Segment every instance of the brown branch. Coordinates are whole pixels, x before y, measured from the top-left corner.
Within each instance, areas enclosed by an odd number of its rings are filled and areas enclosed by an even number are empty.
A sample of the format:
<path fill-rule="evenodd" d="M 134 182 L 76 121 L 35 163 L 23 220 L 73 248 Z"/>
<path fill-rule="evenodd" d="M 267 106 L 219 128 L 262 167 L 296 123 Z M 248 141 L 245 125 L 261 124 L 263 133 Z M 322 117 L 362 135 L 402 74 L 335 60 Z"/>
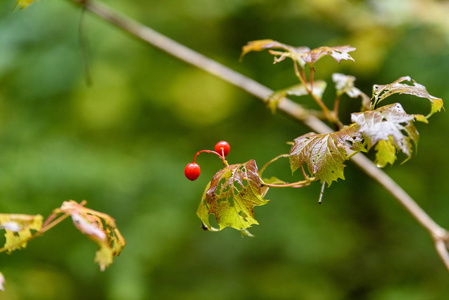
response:
<path fill-rule="evenodd" d="M 199 53 L 129 18 L 114 11 L 101 3 L 84 0 L 70 0 L 84 7 L 88 10 L 135 37 L 185 62 L 195 66 L 211 74 L 240 88 L 264 102 L 274 91 L 257 82 L 211 59 L 210 59 Z M 449 256 L 447 244 L 449 237 L 449 233 L 435 222 L 409 195 L 386 174 L 378 168 L 362 154 L 358 154 L 350 159 L 364 172 L 388 191 L 429 233 L 434 241 L 437 252 L 441 258 L 447 270 L 449 271 Z M 278 104 L 278 110 L 295 119 L 301 121 L 311 129 L 318 133 L 328 133 L 333 131 L 327 125 L 314 116 L 307 114 L 307 110 L 295 102 L 286 99 Z"/>

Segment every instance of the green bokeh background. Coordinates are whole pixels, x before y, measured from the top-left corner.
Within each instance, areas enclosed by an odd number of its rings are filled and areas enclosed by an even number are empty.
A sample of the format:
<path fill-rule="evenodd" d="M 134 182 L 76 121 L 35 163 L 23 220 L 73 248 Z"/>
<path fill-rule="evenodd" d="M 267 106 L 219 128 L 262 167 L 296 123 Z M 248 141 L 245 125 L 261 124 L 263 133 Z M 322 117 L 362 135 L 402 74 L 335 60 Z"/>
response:
<path fill-rule="evenodd" d="M 219 140 L 228 140 L 232 148 L 227 160 L 234 163 L 255 159 L 260 166 L 276 155 L 288 152 L 287 142 L 309 131 L 304 126 L 280 114 L 273 115 L 255 98 L 236 88 L 142 43 L 86 12 L 83 21 L 83 34 L 86 38 L 92 87 L 85 84 L 84 61 L 79 41 L 81 9 L 64 0 L 42 0 L 23 10 L 13 10 L 14 0 L 0 2 L 0 211 L 4 213 L 48 214 L 66 200 L 88 200 L 88 207 L 113 215 L 127 242 L 124 251 L 104 273 L 93 262 L 96 245 L 79 233 L 68 220 L 30 243 L 26 250 L 0 255 L 0 268 L 7 280 L 1 299 L 104 299 L 117 300 L 150 299 L 191 300 L 288 299 L 358 299 L 379 300 L 449 299 L 448 277 L 427 233 L 395 200 L 349 162 L 345 172 L 346 179 L 326 190 L 323 205 L 317 206 L 319 185 L 297 190 L 271 190 L 266 197 L 272 202 L 255 210 L 260 225 L 251 229 L 256 238 L 241 238 L 240 233 L 229 228 L 218 233 L 203 232 L 195 212 L 205 185 L 221 164 L 215 157 L 205 155 L 198 158 L 203 173 L 195 183 L 184 179 L 183 168 L 198 150 L 211 148 Z M 372 84 L 386 84 L 406 74 L 425 86 L 432 95 L 449 100 L 449 7 L 446 1 L 419 0 L 405 1 L 286 0 L 282 1 L 256 0 L 145 0 L 129 1 L 107 0 L 107 4 L 182 43 L 274 89 L 279 89 L 296 83 L 291 65 L 287 62 L 274 65 L 268 53 L 250 54 L 239 64 L 240 48 L 250 40 L 269 38 L 293 45 L 314 47 L 350 44 L 358 49 L 353 55 L 356 61 L 338 64 L 329 57 L 318 62 L 316 77 L 330 82 L 332 72 L 343 72 L 357 76 L 357 86 L 370 95 Z M 421 137 L 418 154 L 406 163 L 384 169 L 443 227 L 449 228 L 448 139 L 449 120 L 446 111 L 432 117 L 429 125 L 418 124 Z M 405 95 L 399 98 L 408 112 L 426 114 L 431 106 L 424 100 Z M 288 161 L 281 161 L 270 169 L 272 174 L 290 180 Z M 359 100 L 344 99 L 341 115 L 359 109 Z M 325 96 L 329 104 L 334 93 L 330 84 Z"/>

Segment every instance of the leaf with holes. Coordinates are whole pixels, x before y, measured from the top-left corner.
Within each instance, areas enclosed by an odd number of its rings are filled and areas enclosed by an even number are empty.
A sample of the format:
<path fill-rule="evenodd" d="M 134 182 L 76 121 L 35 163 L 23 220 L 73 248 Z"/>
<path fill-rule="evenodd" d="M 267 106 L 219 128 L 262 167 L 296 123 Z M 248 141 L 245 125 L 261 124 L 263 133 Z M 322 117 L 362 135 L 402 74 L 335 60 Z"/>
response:
<path fill-rule="evenodd" d="M 382 85 L 373 85 L 373 99 L 372 109 L 379 103 L 388 97 L 394 94 L 407 94 L 416 96 L 422 98 L 427 98 L 431 103 L 431 110 L 427 117 L 427 118 L 436 112 L 440 112 L 443 107 L 443 103 L 442 99 L 433 96 L 429 94 L 424 86 L 416 82 L 408 76 L 404 76 L 390 84 Z M 410 82 L 411 84 L 403 83 L 405 82 Z"/>
<path fill-rule="evenodd" d="M 339 73 L 332 74 L 332 78 L 335 84 L 338 98 L 339 97 L 344 94 L 345 94 L 352 98 L 356 98 L 360 97 L 362 100 L 362 104 L 361 111 L 365 111 L 370 109 L 370 104 L 371 100 L 370 97 L 354 86 L 355 77 Z"/>
<path fill-rule="evenodd" d="M 396 149 L 401 151 L 410 158 L 412 151 L 412 140 L 416 148 L 417 146 L 419 139 L 419 134 L 413 122 L 416 120 L 423 120 L 421 115 L 413 115 L 407 114 L 399 103 L 393 104 L 381 107 L 373 111 L 368 111 L 360 113 L 354 113 L 351 115 L 352 121 L 356 123 L 359 127 L 359 131 L 367 142 L 368 150 L 381 141 L 385 141 L 375 150 L 382 152 L 377 154 L 377 164 L 382 167 L 396 159 L 391 157 L 396 155 Z"/>
<path fill-rule="evenodd" d="M 204 228 L 211 231 L 219 231 L 227 227 L 231 227 L 242 231 L 243 234 L 248 235 L 246 229 L 250 227 L 254 224 L 258 224 L 254 217 L 254 207 L 264 205 L 270 201 L 264 199 L 267 189 L 261 186 L 261 180 L 258 174 L 257 164 L 253 159 L 243 164 L 236 164 L 228 166 L 217 172 L 207 186 L 205 190 L 197 211 L 198 216 L 202 222 Z M 211 227 L 209 219 L 210 215 L 214 215 L 219 228 Z"/>
<path fill-rule="evenodd" d="M 296 138 L 290 152 L 290 165 L 293 173 L 299 168 L 306 164 L 309 171 L 314 177 L 322 182 L 327 182 L 329 186 L 339 178 L 344 179 L 344 175 L 343 170 L 345 166 L 344 163 L 348 158 L 347 154 L 349 150 L 360 151 L 365 151 L 362 143 L 362 139 L 355 126 L 351 126 L 336 132 L 327 134 L 323 134 L 309 133 Z"/>
<path fill-rule="evenodd" d="M 10 214 L 0 214 L 0 229 L 5 229 L 5 236 L 6 240 L 4 246 L 10 254 L 13 250 L 18 250 L 26 247 L 28 241 L 32 236 L 33 232 L 39 231 L 42 227 L 43 217 L 40 215 L 11 214 Z"/>
<path fill-rule="evenodd" d="M 54 214 L 62 213 L 70 215 L 74 224 L 82 233 L 87 235 L 87 236 L 100 246 L 96 253 L 95 260 L 99 265 L 102 272 L 103 270 L 113 262 L 113 257 L 119 255 L 126 243 L 117 227 L 113 218 L 106 214 L 87 208 L 80 204 L 72 200 L 68 201 L 65 201 L 59 209 L 54 210 Z"/>

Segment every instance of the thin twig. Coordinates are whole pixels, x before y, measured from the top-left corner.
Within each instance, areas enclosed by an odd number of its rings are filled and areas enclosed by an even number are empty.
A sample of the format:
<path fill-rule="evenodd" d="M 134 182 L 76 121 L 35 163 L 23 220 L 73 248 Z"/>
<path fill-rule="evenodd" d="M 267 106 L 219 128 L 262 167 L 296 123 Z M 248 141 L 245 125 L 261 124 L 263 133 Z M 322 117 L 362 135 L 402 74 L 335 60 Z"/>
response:
<path fill-rule="evenodd" d="M 83 6 L 88 10 L 139 39 L 185 62 L 195 66 L 220 78 L 234 85 L 255 96 L 264 102 L 266 98 L 272 94 L 272 90 L 253 80 L 239 73 L 234 71 L 223 65 L 196 52 L 177 42 L 131 19 L 112 10 L 108 7 L 97 2 L 82 0 L 70 0 L 73 2 Z M 427 230 L 434 240 L 437 251 L 447 269 L 449 270 L 449 257 L 446 244 L 448 237 L 448 232 L 434 221 L 412 198 L 385 173 L 379 169 L 369 160 L 360 153 L 351 158 L 356 165 L 397 199 L 402 206 Z M 278 110 L 297 120 L 301 121 L 315 132 L 320 133 L 329 133 L 333 131 L 324 123 L 314 116 L 308 115 L 303 107 L 293 101 L 286 99 L 279 103 Z"/>
<path fill-rule="evenodd" d="M 435 247 L 437 252 L 440 256 L 445 266 L 449 273 L 449 254 L 447 250 L 447 244 L 445 240 L 440 239 L 435 241 Z"/>

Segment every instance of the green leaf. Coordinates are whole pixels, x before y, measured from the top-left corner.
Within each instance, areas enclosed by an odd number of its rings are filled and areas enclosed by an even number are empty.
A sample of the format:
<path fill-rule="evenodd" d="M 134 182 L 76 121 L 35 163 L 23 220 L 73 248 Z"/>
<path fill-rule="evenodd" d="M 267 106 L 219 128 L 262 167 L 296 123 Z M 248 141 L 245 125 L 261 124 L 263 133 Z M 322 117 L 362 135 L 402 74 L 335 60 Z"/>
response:
<path fill-rule="evenodd" d="M 384 166 L 388 162 L 392 161 L 392 156 L 395 155 L 394 147 L 387 145 L 390 143 L 405 154 L 410 158 L 412 151 L 412 146 L 411 141 L 413 141 L 416 147 L 419 140 L 419 134 L 413 123 L 415 119 L 415 115 L 411 115 L 407 114 L 399 103 L 393 104 L 381 107 L 373 111 L 368 111 L 360 113 L 354 113 L 351 115 L 352 121 L 356 123 L 359 127 L 359 131 L 367 141 L 368 149 L 383 141 L 387 141 L 376 149 L 382 151 L 378 156 L 378 162 L 380 166 Z"/>
<path fill-rule="evenodd" d="M 371 98 L 354 86 L 354 82 L 356 78 L 354 76 L 350 76 L 339 73 L 333 73 L 332 78 L 335 84 L 338 96 L 345 94 L 352 98 L 356 98 L 361 97 L 362 103 L 361 111 L 365 111 L 370 109 Z"/>
<path fill-rule="evenodd" d="M 100 246 L 96 253 L 95 262 L 99 264 L 101 271 L 104 271 L 106 267 L 113 263 L 113 256 L 118 256 L 124 247 L 126 243 L 115 223 L 115 220 L 108 215 L 85 207 L 71 199 L 70 201 L 65 201 L 59 209 L 54 210 L 55 213 L 64 213 L 70 215 L 74 224 L 82 233 L 87 235 L 92 240 Z"/>
<path fill-rule="evenodd" d="M 275 113 L 278 105 L 280 101 L 284 99 L 288 96 L 299 96 L 308 95 L 308 93 L 305 85 L 301 83 L 302 84 L 297 84 L 287 88 L 277 91 L 271 95 L 269 97 L 266 102 L 272 113 Z M 321 99 L 327 85 L 326 81 L 320 80 L 314 81 L 312 93 Z M 309 82 L 308 89 L 312 89 L 312 87 Z"/>
<path fill-rule="evenodd" d="M 373 100 L 372 109 L 379 103 L 388 97 L 394 94 L 407 94 L 416 96 L 422 98 L 428 99 L 431 103 L 431 109 L 430 113 L 426 116 L 427 118 L 436 112 L 440 112 L 443 107 L 443 103 L 442 99 L 433 96 L 429 94 L 424 86 L 416 82 L 408 76 L 404 76 L 390 84 L 382 85 L 373 85 Z M 402 82 L 410 82 L 412 85 L 407 84 Z"/>
<path fill-rule="evenodd" d="M 211 231 L 219 231 L 227 227 L 231 227 L 241 231 L 245 235 L 249 234 L 246 229 L 250 227 L 254 224 L 258 224 L 254 217 L 254 207 L 264 205 L 270 201 L 263 198 L 268 188 L 261 186 L 261 180 L 258 174 L 257 164 L 253 159 L 243 164 L 236 164 L 228 166 L 217 172 L 207 186 L 205 190 L 197 211 L 198 216 L 202 222 L 204 228 Z M 209 216 L 213 214 L 220 228 L 215 228 L 210 225 Z"/>
<path fill-rule="evenodd" d="M 0 229 L 5 229 L 5 236 L 6 240 L 4 246 L 7 250 L 9 254 L 10 253 L 15 250 L 21 249 L 27 247 L 27 242 L 32 235 L 32 231 L 39 231 L 42 227 L 43 217 L 40 215 L 9 214 L 0 214 Z"/>
<path fill-rule="evenodd" d="M 290 151 L 290 164 L 293 173 L 305 163 L 309 171 L 314 177 L 322 182 L 327 182 L 329 186 L 339 178 L 344 179 L 344 175 L 343 170 L 345 166 L 344 163 L 348 158 L 347 154 L 349 149 L 356 151 L 365 151 L 362 143 L 362 139 L 355 126 L 351 126 L 336 132 L 327 134 L 308 133 L 295 139 L 292 147 Z"/>

